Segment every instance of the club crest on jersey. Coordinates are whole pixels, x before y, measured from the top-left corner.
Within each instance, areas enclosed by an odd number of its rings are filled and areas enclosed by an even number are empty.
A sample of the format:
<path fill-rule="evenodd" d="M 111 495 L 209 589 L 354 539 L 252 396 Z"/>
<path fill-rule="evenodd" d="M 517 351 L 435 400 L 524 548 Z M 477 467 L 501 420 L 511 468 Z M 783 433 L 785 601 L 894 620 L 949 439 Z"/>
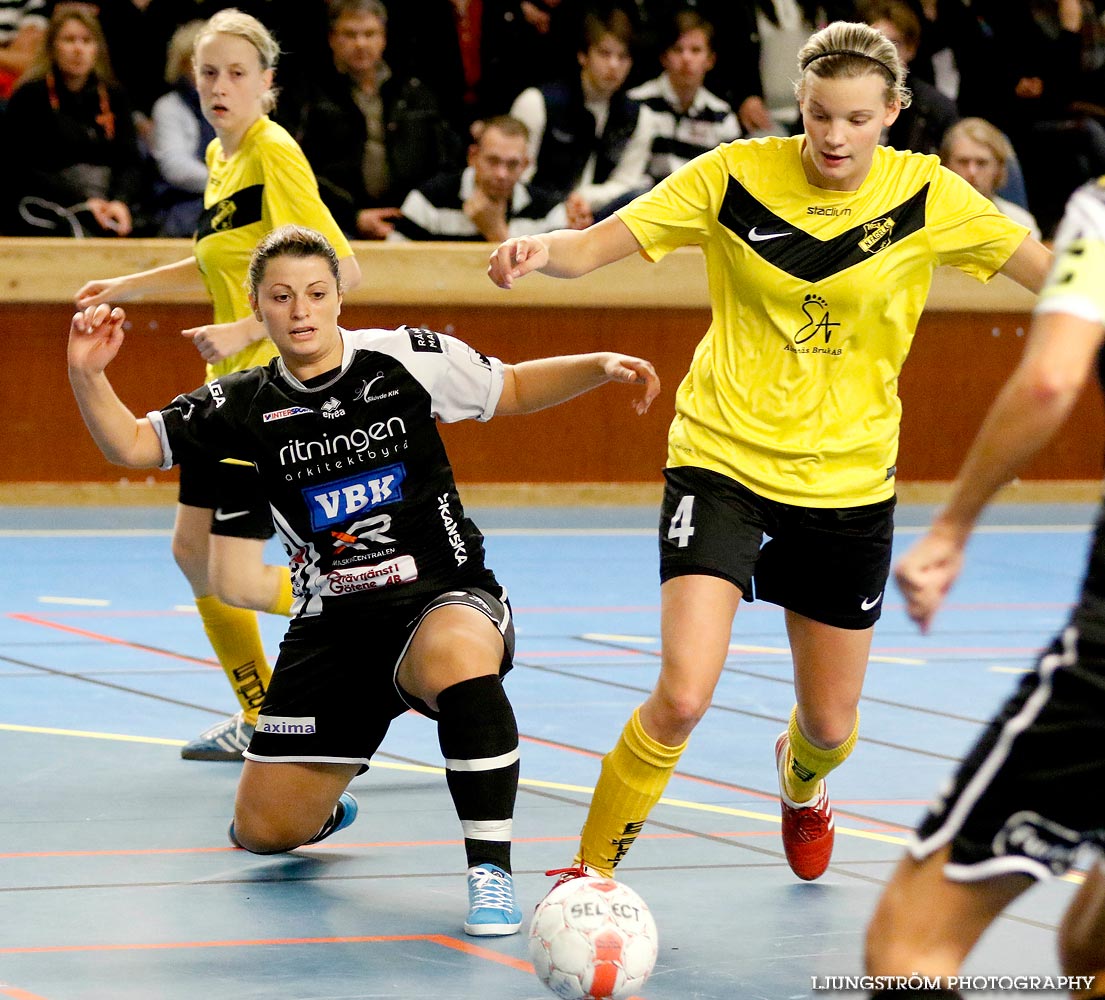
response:
<path fill-rule="evenodd" d="M 233 200 L 229 199 L 223 199 L 216 207 L 210 222 L 210 228 L 215 231 L 233 228 L 233 217 L 237 209 Z"/>
<path fill-rule="evenodd" d="M 303 490 L 302 494 L 310 511 L 312 528 L 316 531 L 323 530 L 331 525 L 347 521 L 350 517 L 403 499 L 401 486 L 405 478 L 405 465 L 397 464 L 369 471 L 360 475 Z"/>
<path fill-rule="evenodd" d="M 864 223 L 863 227 L 866 234 L 857 246 L 866 253 L 874 253 L 890 245 L 892 232 L 896 224 L 892 218 L 887 217 Z"/>

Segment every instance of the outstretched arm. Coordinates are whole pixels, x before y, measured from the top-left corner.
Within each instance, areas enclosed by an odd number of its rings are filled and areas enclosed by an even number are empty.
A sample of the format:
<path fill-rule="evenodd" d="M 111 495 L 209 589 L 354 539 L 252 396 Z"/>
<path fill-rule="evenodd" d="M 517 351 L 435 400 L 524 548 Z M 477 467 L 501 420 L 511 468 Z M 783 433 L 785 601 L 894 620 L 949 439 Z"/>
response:
<path fill-rule="evenodd" d="M 87 282 L 75 295 L 75 304 L 82 309 L 104 303 L 126 301 L 142 295 L 171 292 L 201 291 L 204 286 L 196 259 L 192 256 L 179 261 L 140 272 L 107 279 L 97 279 Z"/>
<path fill-rule="evenodd" d="M 495 413 L 499 415 L 513 415 L 533 412 L 561 403 L 610 381 L 644 385 L 644 395 L 633 404 L 638 414 L 643 415 L 660 391 L 660 382 L 651 363 L 638 358 L 608 352 L 591 354 L 553 357 L 504 366 L 504 386 Z"/>
<path fill-rule="evenodd" d="M 961 570 L 964 549 L 976 519 L 995 493 L 1044 447 L 1067 417 L 1091 371 L 1098 350 L 1105 339 L 1104 325 L 1067 313 L 1042 313 L 1036 317 L 1021 361 L 995 400 L 957 475 L 950 499 L 937 515 L 930 530 L 898 562 L 894 576 L 907 602 L 907 613 L 925 631 L 939 607 Z"/>
<path fill-rule="evenodd" d="M 93 438 L 111 463 L 133 468 L 155 468 L 161 466 L 163 455 L 160 440 L 147 419 L 137 418 L 119 399 L 106 376 L 105 368 L 116 356 L 124 338 L 123 329 L 125 314 L 121 308 L 101 304 L 76 313 L 71 322 L 68 350 L 69 378 L 82 416 Z"/>
<path fill-rule="evenodd" d="M 1042 289 L 1053 258 L 1051 251 L 1033 237 L 1028 235 L 999 271 L 1032 292 L 1039 293 Z"/>
<path fill-rule="evenodd" d="M 537 270 L 554 277 L 570 278 L 582 275 L 637 252 L 641 248 L 632 232 L 615 214 L 584 230 L 557 230 L 546 234 L 510 238 L 490 254 L 488 275 L 495 284 L 504 289 L 511 288 L 515 279 Z"/>

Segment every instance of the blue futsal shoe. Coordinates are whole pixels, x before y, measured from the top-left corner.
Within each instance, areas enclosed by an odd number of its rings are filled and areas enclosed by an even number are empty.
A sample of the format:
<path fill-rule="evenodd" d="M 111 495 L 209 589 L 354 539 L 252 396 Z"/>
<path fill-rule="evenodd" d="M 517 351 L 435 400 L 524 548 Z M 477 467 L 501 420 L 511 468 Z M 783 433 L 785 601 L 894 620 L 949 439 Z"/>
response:
<path fill-rule="evenodd" d="M 468 870 L 468 887 L 470 910 L 464 926 L 465 933 L 474 936 L 507 936 L 518 932 L 522 925 L 523 914 L 515 899 L 512 875 L 492 863 L 473 867 Z"/>
<path fill-rule="evenodd" d="M 188 760 L 215 761 L 241 761 L 254 733 L 255 727 L 245 721 L 241 712 L 213 725 L 181 748 L 181 758 Z"/>
<path fill-rule="evenodd" d="M 329 819 L 325 822 L 316 835 L 306 842 L 307 845 L 318 843 L 335 833 L 351 825 L 354 821 L 358 813 L 358 804 L 353 795 L 345 791 L 340 796 Z"/>
<path fill-rule="evenodd" d="M 314 844 L 351 825 L 358 815 L 358 805 L 356 799 L 347 791 L 342 793 L 330 816 L 317 833 L 302 846 Z M 228 827 L 228 837 L 232 845 L 236 847 L 242 847 L 236 837 L 233 820 Z"/>

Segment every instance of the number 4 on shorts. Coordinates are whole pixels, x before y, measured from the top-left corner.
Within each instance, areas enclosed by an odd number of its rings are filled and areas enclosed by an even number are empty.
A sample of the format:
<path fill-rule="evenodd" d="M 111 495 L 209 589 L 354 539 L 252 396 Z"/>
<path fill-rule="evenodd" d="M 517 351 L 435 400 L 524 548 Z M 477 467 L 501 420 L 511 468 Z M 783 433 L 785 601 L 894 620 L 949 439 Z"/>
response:
<path fill-rule="evenodd" d="M 695 529 L 692 525 L 693 508 L 695 499 L 694 495 L 686 495 L 680 501 L 670 521 L 667 538 L 677 542 L 678 547 L 687 547 L 690 537 L 694 535 Z"/>

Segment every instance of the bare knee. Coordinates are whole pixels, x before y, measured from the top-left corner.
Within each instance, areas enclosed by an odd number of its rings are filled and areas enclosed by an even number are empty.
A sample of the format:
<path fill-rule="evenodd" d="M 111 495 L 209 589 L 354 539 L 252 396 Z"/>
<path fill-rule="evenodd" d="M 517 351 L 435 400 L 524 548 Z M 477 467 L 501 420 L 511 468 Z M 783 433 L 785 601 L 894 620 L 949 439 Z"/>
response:
<path fill-rule="evenodd" d="M 195 537 L 191 533 L 174 532 L 172 540 L 172 555 L 177 565 L 199 596 L 208 592 L 208 548 L 206 538 Z"/>
<path fill-rule="evenodd" d="M 248 811 L 239 807 L 234 810 L 233 838 L 240 847 L 254 854 L 271 854 L 287 852 L 303 845 L 321 828 L 323 820 L 313 825 L 294 816 L 287 816 L 284 811 L 277 813 Z"/>
<path fill-rule="evenodd" d="M 818 747 L 829 750 L 839 746 L 849 739 L 856 726 L 856 709 L 855 705 L 839 706 L 819 704 L 808 708 L 804 706 L 799 706 L 799 728 L 807 740 Z"/>
<path fill-rule="evenodd" d="M 256 610 L 266 610 L 272 605 L 272 596 L 269 592 L 272 588 L 267 586 L 263 566 L 257 567 L 213 558 L 209 570 L 211 588 L 221 601 L 231 606 Z"/>
<path fill-rule="evenodd" d="M 660 684 L 641 708 L 641 716 L 646 732 L 655 739 L 668 746 L 677 746 L 685 742 L 697 724 L 705 714 L 711 702 L 711 694 L 685 688 L 677 689 Z"/>

